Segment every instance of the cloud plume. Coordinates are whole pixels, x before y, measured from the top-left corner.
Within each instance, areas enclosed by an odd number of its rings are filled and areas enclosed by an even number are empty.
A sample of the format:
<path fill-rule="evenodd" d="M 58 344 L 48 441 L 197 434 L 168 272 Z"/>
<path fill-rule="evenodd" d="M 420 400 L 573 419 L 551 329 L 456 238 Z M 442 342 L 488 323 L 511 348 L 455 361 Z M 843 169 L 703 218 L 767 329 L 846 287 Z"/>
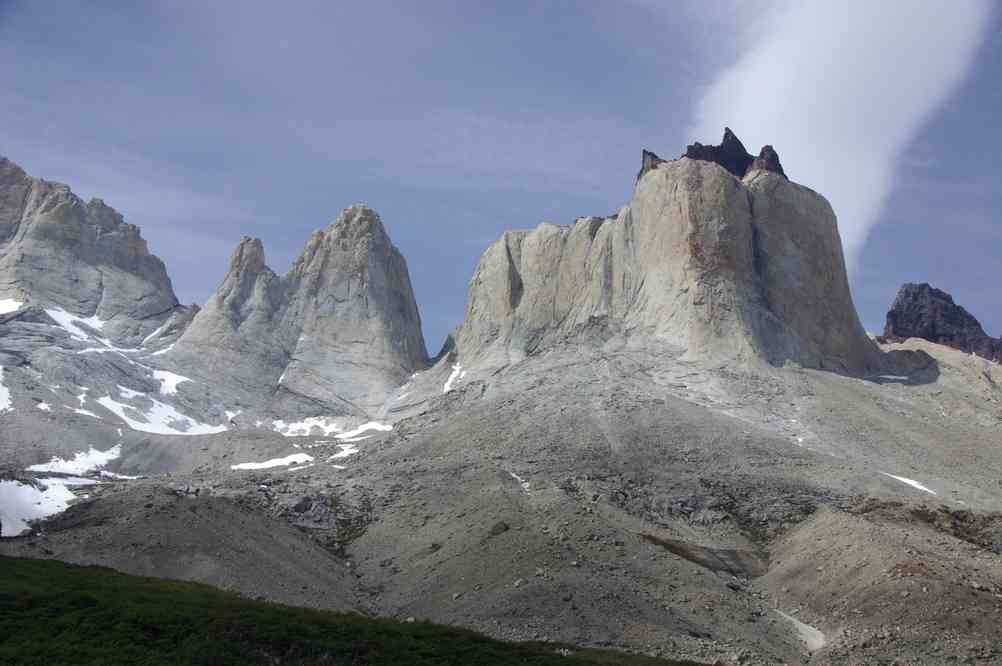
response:
<path fill-rule="evenodd" d="M 896 164 L 930 116 L 951 96 L 971 65 L 992 11 L 988 0 L 956 2 L 929 0 L 899 3 L 848 0 L 844 2 L 787 2 L 775 4 L 754 25 L 745 25 L 745 44 L 738 61 L 715 77 L 696 105 L 692 130 L 693 139 L 716 142 L 724 126 L 731 126 L 751 151 L 768 142 L 776 147 L 791 178 L 823 193 L 836 210 L 850 271 L 892 188 Z"/>

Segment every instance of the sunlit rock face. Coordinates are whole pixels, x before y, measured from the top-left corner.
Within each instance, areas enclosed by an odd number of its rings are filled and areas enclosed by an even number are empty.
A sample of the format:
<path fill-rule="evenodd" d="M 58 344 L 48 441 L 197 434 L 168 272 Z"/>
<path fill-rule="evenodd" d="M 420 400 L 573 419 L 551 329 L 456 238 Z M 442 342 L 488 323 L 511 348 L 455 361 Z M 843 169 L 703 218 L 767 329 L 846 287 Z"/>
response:
<path fill-rule="evenodd" d="M 692 146 L 679 160 L 665 161 L 646 151 L 632 199 L 616 216 L 582 218 L 569 227 L 544 224 L 533 230 L 508 232 L 485 252 L 471 281 L 464 323 L 457 335 L 457 352 L 465 361 L 499 365 L 515 361 L 564 339 L 590 340 L 599 345 L 614 337 L 683 349 L 692 358 L 779 364 L 790 363 L 860 375 L 878 367 L 880 353 L 864 332 L 852 302 L 835 215 L 824 197 L 787 179 L 774 150 L 768 146 L 754 159 L 728 130 L 720 147 Z"/>
<path fill-rule="evenodd" d="M 150 253 L 138 227 L 125 222 L 120 214 L 99 199 L 83 202 L 68 186 L 28 176 L 19 166 L 4 158 L 0 158 L 0 300 L 27 302 L 49 309 L 60 309 L 75 317 L 99 319 L 105 337 L 124 344 L 141 340 L 162 325 L 179 306 L 162 261 Z"/>
<path fill-rule="evenodd" d="M 405 260 L 390 240 L 376 212 L 361 203 L 344 210 L 332 225 L 313 234 L 286 277 L 279 277 L 266 266 L 263 247 L 259 239 L 244 238 L 234 252 L 224 281 L 170 354 L 184 367 L 233 378 L 244 386 L 275 393 L 275 400 L 309 405 L 333 414 L 365 414 L 384 402 L 387 395 L 426 363 L 426 352 L 417 309 Z"/>

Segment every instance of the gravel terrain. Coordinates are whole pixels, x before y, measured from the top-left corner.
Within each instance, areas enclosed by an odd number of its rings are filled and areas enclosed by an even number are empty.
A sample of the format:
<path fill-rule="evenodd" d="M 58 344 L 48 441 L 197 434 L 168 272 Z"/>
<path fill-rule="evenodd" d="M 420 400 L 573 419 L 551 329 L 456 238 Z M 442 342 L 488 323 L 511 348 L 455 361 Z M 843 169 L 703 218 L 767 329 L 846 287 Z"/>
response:
<path fill-rule="evenodd" d="M 3 540 L 0 552 L 106 564 L 126 571 L 192 579 L 279 601 L 463 625 L 508 639 L 548 639 L 724 663 L 941 663 L 948 660 L 1002 661 L 996 629 L 1002 602 L 1002 491 L 997 433 L 1002 411 L 999 365 L 916 340 L 886 347 L 894 373 L 863 379 L 804 369 L 703 367 L 666 352 L 658 356 L 631 349 L 552 349 L 484 378 L 471 373 L 445 393 L 420 375 L 412 383 L 427 386 L 392 430 L 359 442 L 355 454 L 331 459 L 342 447 L 322 438 L 235 431 L 212 436 L 148 438 L 130 445 L 105 469 L 148 478 L 85 487 L 86 498 L 31 537 Z M 280 457 L 306 451 L 314 463 L 254 471 L 230 470 L 232 464 Z M 919 369 L 899 376 L 905 362 Z"/>

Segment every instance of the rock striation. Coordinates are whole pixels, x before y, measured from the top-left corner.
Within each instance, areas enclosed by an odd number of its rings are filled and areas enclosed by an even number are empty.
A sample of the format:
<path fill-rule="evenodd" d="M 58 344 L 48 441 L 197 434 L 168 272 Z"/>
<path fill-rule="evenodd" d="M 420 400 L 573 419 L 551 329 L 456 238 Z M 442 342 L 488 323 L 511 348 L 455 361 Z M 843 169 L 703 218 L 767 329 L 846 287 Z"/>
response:
<path fill-rule="evenodd" d="M 162 261 L 150 253 L 138 227 L 125 222 L 120 214 L 99 199 L 84 202 L 65 185 L 30 177 L 17 165 L 5 158 L 0 158 L 0 298 L 64 310 L 70 315 L 87 319 L 95 317 L 102 322 L 102 335 L 120 343 L 136 343 L 157 329 L 180 307 Z"/>
<path fill-rule="evenodd" d="M 978 320 L 963 307 L 955 303 L 951 295 L 926 283 L 905 283 L 899 290 L 891 308 L 887 314 L 885 328 L 881 341 L 892 342 L 902 342 L 909 338 L 919 338 L 974 354 L 993 361 L 1002 363 L 1002 339 L 989 336 Z"/>
<path fill-rule="evenodd" d="M 247 391 L 272 394 L 277 402 L 297 406 L 301 412 L 365 415 L 383 403 L 389 393 L 428 362 L 418 311 L 404 258 L 390 240 L 377 213 L 367 206 L 359 204 L 343 210 L 332 225 L 314 233 L 286 276 L 280 278 L 266 264 L 261 240 L 245 237 L 233 253 L 228 271 L 214 296 L 198 314 L 170 354 L 170 359 L 195 373 L 225 378 Z"/>
<path fill-rule="evenodd" d="M 851 298 L 835 215 L 825 198 L 785 177 L 774 149 L 766 146 L 757 159 L 748 154 L 729 129 L 720 146 L 692 145 L 680 159 L 666 162 L 647 150 L 631 201 L 614 217 L 586 217 L 566 227 L 546 223 L 533 230 L 507 232 L 484 253 L 470 284 L 464 322 L 457 335 L 457 353 L 465 366 L 477 362 L 497 366 L 518 361 L 553 344 L 571 339 L 602 344 L 614 337 L 684 350 L 690 357 L 726 361 L 792 363 L 852 374 L 866 374 L 880 366 L 880 352 L 861 326 Z"/>

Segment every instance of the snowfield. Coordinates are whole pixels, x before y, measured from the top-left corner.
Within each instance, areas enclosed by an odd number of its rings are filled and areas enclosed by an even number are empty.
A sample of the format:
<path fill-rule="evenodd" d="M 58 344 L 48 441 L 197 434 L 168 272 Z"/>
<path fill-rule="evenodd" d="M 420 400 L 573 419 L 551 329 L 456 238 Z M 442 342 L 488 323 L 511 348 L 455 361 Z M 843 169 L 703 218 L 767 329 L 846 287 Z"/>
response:
<path fill-rule="evenodd" d="M 7 537 L 19 536 L 30 528 L 28 522 L 52 516 L 65 510 L 76 497 L 64 484 L 53 483 L 44 488 L 14 480 L 2 480 L 0 484 L 0 522 L 2 522 L 2 532 L 0 536 Z"/>
<path fill-rule="evenodd" d="M 60 308 L 46 309 L 45 312 L 75 339 L 82 342 L 89 342 L 92 336 L 86 329 L 80 327 L 79 325 L 82 324 L 99 331 L 103 328 L 104 322 L 95 316 L 88 318 L 84 318 L 73 315 Z M 106 347 L 111 346 L 107 341 L 97 337 Z"/>
<path fill-rule="evenodd" d="M 447 393 L 453 389 L 454 381 L 461 380 L 465 377 L 466 373 L 462 368 L 461 364 L 455 364 L 452 371 L 443 388 L 443 394 Z"/>
<path fill-rule="evenodd" d="M 193 381 L 191 379 L 165 370 L 153 370 L 153 377 L 161 383 L 160 393 L 163 395 L 173 395 L 177 393 L 177 387 L 180 383 Z"/>
<path fill-rule="evenodd" d="M 342 441 L 361 441 L 357 437 L 370 430 L 383 431 L 390 431 L 394 428 L 390 425 L 372 421 L 365 423 L 347 432 L 342 432 L 342 426 L 337 420 L 331 417 L 310 417 L 298 422 L 288 423 L 282 420 L 272 420 L 272 429 L 286 437 L 297 437 L 314 436 L 314 428 L 320 429 L 320 436 L 333 436 Z"/>
<path fill-rule="evenodd" d="M 24 303 L 13 299 L 0 299 L 0 314 L 6 314 L 16 312 Z"/>
<path fill-rule="evenodd" d="M 230 467 L 231 470 L 254 470 L 267 469 L 277 467 L 285 467 L 291 465 L 304 465 L 313 461 L 313 457 L 304 453 L 297 453 L 281 458 L 273 459 L 262 462 L 250 462 L 235 464 Z"/>
<path fill-rule="evenodd" d="M 121 446 L 117 445 L 103 452 L 93 448 L 85 452 L 79 452 L 70 460 L 54 457 L 47 463 L 36 464 L 28 467 L 26 471 L 60 473 L 64 474 L 81 475 L 91 471 L 99 469 L 121 456 Z"/>
<path fill-rule="evenodd" d="M 133 406 L 116 401 L 110 395 L 98 399 L 97 402 L 118 416 L 133 430 L 157 434 L 176 435 L 195 435 L 220 433 L 228 430 L 225 425 L 214 426 L 202 423 L 177 411 L 174 407 L 158 401 L 148 396 L 143 396 L 152 403 L 152 407 L 145 411 Z M 130 391 L 128 396 L 123 393 L 123 397 L 135 397 L 135 392 Z"/>

